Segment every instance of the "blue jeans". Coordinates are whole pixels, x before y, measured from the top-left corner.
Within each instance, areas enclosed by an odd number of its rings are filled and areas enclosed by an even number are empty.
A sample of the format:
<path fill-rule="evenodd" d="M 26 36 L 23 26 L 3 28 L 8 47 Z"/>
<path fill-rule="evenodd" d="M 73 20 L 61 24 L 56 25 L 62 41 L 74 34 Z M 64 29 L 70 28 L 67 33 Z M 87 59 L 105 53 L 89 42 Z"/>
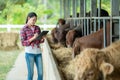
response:
<path fill-rule="evenodd" d="M 42 58 L 42 54 L 34 54 L 26 53 L 25 56 L 27 65 L 28 73 L 28 80 L 33 80 L 34 68 L 34 62 L 36 64 L 38 76 L 38 80 L 43 80 L 43 67 Z"/>

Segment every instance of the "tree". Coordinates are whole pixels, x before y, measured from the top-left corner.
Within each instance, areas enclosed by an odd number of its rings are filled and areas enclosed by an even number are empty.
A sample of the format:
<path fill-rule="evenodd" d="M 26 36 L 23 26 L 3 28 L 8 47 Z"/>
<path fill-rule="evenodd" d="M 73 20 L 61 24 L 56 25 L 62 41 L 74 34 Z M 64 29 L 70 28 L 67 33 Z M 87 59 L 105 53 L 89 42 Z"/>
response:
<path fill-rule="evenodd" d="M 0 0 L 0 11 L 2 11 L 6 6 L 6 4 L 7 0 Z"/>

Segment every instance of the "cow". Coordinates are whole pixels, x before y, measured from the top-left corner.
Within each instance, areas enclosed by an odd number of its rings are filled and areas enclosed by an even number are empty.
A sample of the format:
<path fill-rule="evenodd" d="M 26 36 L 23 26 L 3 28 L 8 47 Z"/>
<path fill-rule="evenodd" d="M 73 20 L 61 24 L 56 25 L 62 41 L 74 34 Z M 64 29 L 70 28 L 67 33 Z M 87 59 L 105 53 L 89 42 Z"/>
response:
<path fill-rule="evenodd" d="M 51 33 L 52 37 L 52 41 L 55 43 L 60 43 L 61 45 L 61 43 L 66 46 L 65 44 L 66 38 L 66 36 L 67 32 L 72 28 L 69 26 L 73 26 L 70 24 L 74 24 L 72 23 L 67 22 L 69 23 L 65 23 L 64 19 L 59 19 L 57 25 L 54 29 L 52 29 Z"/>
<path fill-rule="evenodd" d="M 60 25 L 60 27 L 57 27 L 53 29 L 51 33 L 53 41 L 54 42 L 58 43 L 66 45 L 65 44 L 66 38 L 65 38 L 68 31 L 64 30 L 69 27 L 69 24 L 63 24 L 65 25 Z"/>
<path fill-rule="evenodd" d="M 56 32 L 57 34 L 59 27 L 60 29 L 60 26 L 64 25 L 66 21 L 63 19 L 62 18 L 58 19 L 58 21 L 56 27 L 52 29 L 51 33 L 52 37 L 52 41 L 55 43 L 59 42 L 58 41 L 56 37 L 57 37 L 57 36 Z"/>
<path fill-rule="evenodd" d="M 75 69 L 76 73 L 74 79 L 75 80 L 117 80 L 115 79 L 115 75 L 117 77 L 119 76 L 115 74 L 120 74 L 120 40 L 119 40 L 113 43 L 109 46 L 100 50 L 101 49 L 89 48 L 88 48 L 82 51 L 77 57 L 78 58 L 75 65 L 76 67 L 76 71 Z M 113 78 L 114 76 L 114 79 L 111 78 Z M 119 78 L 117 79 L 119 80 Z"/>
<path fill-rule="evenodd" d="M 58 42 L 56 38 L 54 37 L 58 35 L 54 33 L 58 32 L 57 31 L 57 28 L 53 28 L 51 32 L 52 40 L 53 43 L 57 43 Z"/>
<path fill-rule="evenodd" d="M 72 47 L 73 45 L 74 40 L 78 37 L 82 37 L 83 35 L 82 34 L 82 30 L 80 26 L 77 26 L 77 27 L 71 30 L 70 29 L 66 35 L 66 46 L 68 47 Z"/>
<path fill-rule="evenodd" d="M 98 31 L 96 31 L 96 32 L 89 35 L 78 38 L 76 38 L 73 44 L 73 53 L 72 57 L 74 58 L 76 55 L 80 53 L 80 51 L 81 51 L 87 48 L 96 48 L 100 49 L 104 47 L 103 33 L 103 28 Z M 110 44 L 110 21 L 107 21 L 106 28 L 106 32 L 107 46 Z"/>

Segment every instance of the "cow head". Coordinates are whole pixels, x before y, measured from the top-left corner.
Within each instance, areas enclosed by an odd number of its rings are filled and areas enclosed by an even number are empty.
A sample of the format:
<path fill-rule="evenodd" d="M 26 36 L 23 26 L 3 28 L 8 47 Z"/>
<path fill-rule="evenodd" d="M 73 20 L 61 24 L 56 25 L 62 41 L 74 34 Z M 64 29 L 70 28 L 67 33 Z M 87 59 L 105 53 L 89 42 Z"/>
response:
<path fill-rule="evenodd" d="M 76 31 L 75 30 L 71 30 L 67 32 L 69 33 L 66 34 L 66 43 L 67 47 L 72 47 L 73 45 L 74 40 L 75 40 L 76 35 Z"/>
<path fill-rule="evenodd" d="M 80 53 L 80 47 L 79 43 L 78 38 L 76 38 L 73 44 L 73 46 L 72 50 L 73 48 L 72 52 L 73 50 L 72 54 L 72 58 L 76 58 L 74 57 Z"/>
<path fill-rule="evenodd" d="M 108 57 L 106 56 L 104 51 L 101 51 L 97 49 L 88 49 L 84 50 L 82 53 L 81 51 L 79 62 L 77 61 L 79 65 L 76 70 L 77 70 L 77 72 L 75 76 L 75 79 L 73 80 L 105 80 L 106 76 L 112 73 L 114 69 L 112 65 L 109 63 L 108 62 Z"/>
<path fill-rule="evenodd" d="M 67 22 L 63 19 L 61 17 L 58 21 L 59 26 L 60 25 L 63 25 Z"/>

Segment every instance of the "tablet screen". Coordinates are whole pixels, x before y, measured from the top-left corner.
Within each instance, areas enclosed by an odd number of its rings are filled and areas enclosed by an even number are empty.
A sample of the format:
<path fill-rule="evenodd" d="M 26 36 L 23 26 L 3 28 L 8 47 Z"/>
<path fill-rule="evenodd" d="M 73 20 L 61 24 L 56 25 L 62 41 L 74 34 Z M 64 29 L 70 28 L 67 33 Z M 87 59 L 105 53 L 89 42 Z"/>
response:
<path fill-rule="evenodd" d="M 49 31 L 42 31 L 38 36 L 36 39 L 36 40 L 40 40 L 42 37 L 42 36 L 46 35 Z"/>

